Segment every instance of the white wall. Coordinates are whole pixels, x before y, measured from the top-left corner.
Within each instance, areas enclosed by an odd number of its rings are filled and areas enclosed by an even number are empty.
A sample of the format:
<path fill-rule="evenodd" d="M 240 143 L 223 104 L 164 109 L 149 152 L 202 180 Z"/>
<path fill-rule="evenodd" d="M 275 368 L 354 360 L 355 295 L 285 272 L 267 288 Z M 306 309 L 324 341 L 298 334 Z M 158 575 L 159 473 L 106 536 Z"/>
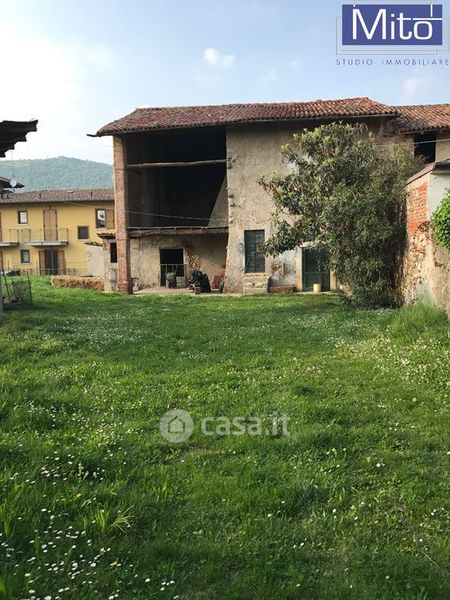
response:
<path fill-rule="evenodd" d="M 434 170 L 431 174 L 430 181 L 428 203 L 428 216 L 430 220 L 433 214 L 440 204 L 446 193 L 446 190 L 450 189 L 450 171 L 442 171 Z"/>
<path fill-rule="evenodd" d="M 441 161 L 449 159 L 450 161 L 450 131 L 445 131 L 437 135 L 436 152 L 436 160 Z"/>

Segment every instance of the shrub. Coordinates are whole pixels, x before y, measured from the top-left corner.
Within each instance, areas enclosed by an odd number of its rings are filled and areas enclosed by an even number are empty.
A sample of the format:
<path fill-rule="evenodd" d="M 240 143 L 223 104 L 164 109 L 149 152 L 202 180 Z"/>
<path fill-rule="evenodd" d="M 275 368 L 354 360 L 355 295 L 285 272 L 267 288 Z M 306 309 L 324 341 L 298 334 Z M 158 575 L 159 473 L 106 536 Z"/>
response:
<path fill-rule="evenodd" d="M 450 188 L 438 208 L 434 213 L 432 219 L 432 225 L 435 237 L 439 244 L 448 250 L 450 250 Z"/>
<path fill-rule="evenodd" d="M 399 301 L 398 284 L 405 234 L 404 214 L 406 193 L 405 182 L 419 167 L 408 147 L 400 145 L 388 151 L 364 124 L 331 123 L 294 135 L 290 143 L 282 148 L 282 157 L 291 166 L 288 175 L 275 174 L 270 178 L 261 178 L 261 184 L 271 194 L 276 208 L 274 219 L 276 230 L 265 246 L 272 256 L 311 242 L 323 251 L 328 258 L 326 267 L 334 272 L 339 282 L 349 290 L 349 301 L 356 306 L 376 307 L 397 305 Z"/>

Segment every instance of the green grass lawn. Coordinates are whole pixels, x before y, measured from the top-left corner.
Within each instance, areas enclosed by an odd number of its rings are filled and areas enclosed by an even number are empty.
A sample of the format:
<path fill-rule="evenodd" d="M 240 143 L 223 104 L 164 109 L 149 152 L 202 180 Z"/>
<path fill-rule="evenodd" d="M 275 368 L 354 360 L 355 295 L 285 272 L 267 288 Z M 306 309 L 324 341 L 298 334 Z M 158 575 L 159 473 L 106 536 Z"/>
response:
<path fill-rule="evenodd" d="M 240 298 L 172 297 L 121 298 L 86 291 L 53 289 L 47 282 L 35 283 L 36 306 L 32 309 L 8 311 L 0 336 L 0 598 L 98 599 L 319 599 L 449 599 L 448 448 L 449 350 L 448 325 L 439 313 L 416 318 L 413 311 L 346 311 L 334 297 L 301 296 Z M 203 417 L 260 417 L 267 425 L 273 415 L 288 415 L 290 436 L 204 436 L 198 428 Z M 196 424 L 192 438 L 181 444 L 169 444 L 159 433 L 159 418 L 170 409 L 186 409 Z"/>

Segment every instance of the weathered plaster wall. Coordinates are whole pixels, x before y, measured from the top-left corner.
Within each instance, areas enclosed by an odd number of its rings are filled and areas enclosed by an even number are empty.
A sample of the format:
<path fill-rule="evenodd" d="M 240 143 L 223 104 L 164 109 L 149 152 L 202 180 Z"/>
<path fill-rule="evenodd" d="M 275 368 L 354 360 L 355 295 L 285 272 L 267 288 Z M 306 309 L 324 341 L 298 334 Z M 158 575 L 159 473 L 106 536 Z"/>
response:
<path fill-rule="evenodd" d="M 104 277 L 103 253 L 103 249 L 102 245 L 96 245 L 86 244 L 87 268 L 87 274 L 91 276 L 98 277 Z"/>
<path fill-rule="evenodd" d="M 139 238 L 130 240 L 131 250 L 131 272 L 132 278 L 140 288 L 161 286 L 160 277 L 160 249 L 179 248 L 184 249 L 184 263 L 188 265 L 191 270 L 196 269 L 200 270 L 207 274 L 210 280 L 223 269 L 226 262 L 226 235 L 205 235 L 173 236 L 164 235 Z"/>
<path fill-rule="evenodd" d="M 210 227 L 224 227 L 228 226 L 228 207 L 227 184 L 227 177 L 225 176 L 213 209 L 208 225 Z"/>
<path fill-rule="evenodd" d="M 283 175 L 289 173 L 289 165 L 282 161 L 280 152 L 283 145 L 289 142 L 293 134 L 299 132 L 303 127 L 299 128 L 294 125 L 276 123 L 278 124 L 255 124 L 244 127 L 229 127 L 227 135 L 227 148 L 229 167 L 227 172 L 229 217 L 229 237 L 227 257 L 226 284 L 226 291 L 239 293 L 253 284 L 254 278 L 259 286 L 261 278 L 259 274 L 245 274 L 245 254 L 244 231 L 254 229 L 264 229 L 266 240 L 275 232 L 272 217 L 274 206 L 271 198 L 258 182 L 262 175 L 269 176 L 275 172 Z M 300 248 L 275 257 L 266 256 L 266 275 L 270 280 L 270 287 L 293 286 L 299 291 L 303 289 L 302 274 L 302 253 Z M 332 276 L 332 288 L 336 287 L 336 280 Z"/>
<path fill-rule="evenodd" d="M 439 206 L 447 191 L 450 187 L 450 176 L 444 172 L 440 172 L 436 169 L 430 178 L 430 187 L 428 201 L 428 217 L 430 220 L 433 214 Z"/>
<path fill-rule="evenodd" d="M 105 292 L 113 292 L 117 291 L 117 263 L 111 263 L 111 253 L 110 248 L 111 242 L 108 240 L 103 240 L 103 270 L 105 282 Z"/>
<path fill-rule="evenodd" d="M 229 162 L 228 175 L 229 233 L 226 278 L 226 291 L 242 293 L 245 271 L 245 257 L 244 230 L 264 229 L 267 240 L 273 232 L 271 217 L 274 208 L 271 198 L 257 182 L 262 175 L 269 175 L 276 171 L 282 174 L 288 174 L 288 165 L 282 162 L 280 154 L 281 146 L 287 143 L 295 130 L 288 125 L 283 125 L 277 124 L 260 124 L 244 127 L 229 127 L 227 134 L 227 150 Z M 296 251 L 285 253 L 278 258 L 266 257 L 266 275 L 274 278 L 273 285 L 296 285 Z"/>
<path fill-rule="evenodd" d="M 407 223 L 408 241 L 404 261 L 402 285 L 403 294 L 406 302 L 411 302 L 423 296 L 428 296 L 439 305 L 443 307 L 450 313 L 450 256 L 449 252 L 436 244 L 431 233 L 430 222 L 430 216 L 442 199 L 441 190 L 450 187 L 450 173 L 438 173 L 431 171 L 409 182 L 408 186 L 407 211 Z"/>
<path fill-rule="evenodd" d="M 436 152 L 436 161 L 441 161 L 450 159 L 450 131 L 445 131 L 437 135 Z"/>

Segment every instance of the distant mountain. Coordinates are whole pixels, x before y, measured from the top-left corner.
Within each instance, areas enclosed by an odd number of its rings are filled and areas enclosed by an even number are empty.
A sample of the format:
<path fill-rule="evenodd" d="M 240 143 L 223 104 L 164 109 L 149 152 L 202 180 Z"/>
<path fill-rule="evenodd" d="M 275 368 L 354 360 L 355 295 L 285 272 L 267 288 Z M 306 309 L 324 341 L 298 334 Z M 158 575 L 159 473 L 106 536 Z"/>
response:
<path fill-rule="evenodd" d="M 0 160 L 0 176 L 16 180 L 25 185 L 24 191 L 29 191 L 49 189 L 72 189 L 95 188 L 107 188 L 113 186 L 112 173 L 112 166 L 103 163 L 61 156 L 56 158 L 24 160 Z"/>

